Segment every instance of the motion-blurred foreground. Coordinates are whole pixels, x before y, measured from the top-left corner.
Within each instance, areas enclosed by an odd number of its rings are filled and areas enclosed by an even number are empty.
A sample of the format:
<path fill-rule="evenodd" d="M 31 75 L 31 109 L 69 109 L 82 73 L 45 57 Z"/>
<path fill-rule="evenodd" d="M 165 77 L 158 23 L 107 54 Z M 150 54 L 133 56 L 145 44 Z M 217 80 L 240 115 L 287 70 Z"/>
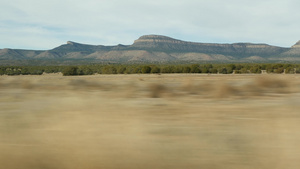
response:
<path fill-rule="evenodd" d="M 300 165 L 300 76 L 296 75 L 199 75 L 194 74 L 150 75 L 103 75 L 68 77 L 53 74 L 38 76 L 0 76 L 0 160 L 1 168 L 10 169 L 147 169 L 161 168 L 168 169 L 200 169 L 250 169 L 254 168 L 265 169 L 298 169 Z"/>

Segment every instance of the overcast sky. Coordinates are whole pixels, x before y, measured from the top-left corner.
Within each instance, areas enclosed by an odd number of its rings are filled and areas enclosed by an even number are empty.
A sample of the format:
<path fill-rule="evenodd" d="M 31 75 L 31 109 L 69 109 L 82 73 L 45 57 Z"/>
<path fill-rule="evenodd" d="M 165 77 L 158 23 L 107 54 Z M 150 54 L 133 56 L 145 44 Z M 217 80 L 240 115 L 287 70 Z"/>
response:
<path fill-rule="evenodd" d="M 75 42 L 98 45 L 112 45 L 123 44 L 128 45 L 133 43 L 133 41 L 142 35 L 151 34 L 160 34 L 187 41 L 215 43 L 227 43 L 242 42 L 265 43 L 278 46 L 289 47 L 296 43 L 300 38 L 300 0 L 153 0 L 149 1 L 137 0 L 0 0 L 0 49 L 5 48 L 40 49 L 51 49 L 65 43 L 70 40 Z"/>

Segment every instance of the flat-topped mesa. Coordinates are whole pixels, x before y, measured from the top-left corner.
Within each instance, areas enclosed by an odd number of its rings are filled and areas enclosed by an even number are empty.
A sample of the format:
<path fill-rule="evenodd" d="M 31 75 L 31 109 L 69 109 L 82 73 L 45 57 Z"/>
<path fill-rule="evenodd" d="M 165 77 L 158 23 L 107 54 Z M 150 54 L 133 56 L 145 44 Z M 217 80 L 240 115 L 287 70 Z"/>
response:
<path fill-rule="evenodd" d="M 73 45 L 80 44 L 72 41 L 67 41 L 67 44 L 69 45 Z"/>
<path fill-rule="evenodd" d="M 67 45 L 74 45 L 72 46 L 81 45 L 85 45 L 94 46 L 96 45 L 91 45 L 87 44 L 79 43 L 72 41 L 67 41 Z"/>
<path fill-rule="evenodd" d="M 194 42 L 184 41 L 172 38 L 166 36 L 158 35 L 143 35 L 145 36 L 141 36 L 139 39 L 135 40 L 133 45 L 136 46 L 143 45 L 147 44 L 148 45 L 151 43 L 162 43 L 177 44 L 196 45 L 206 46 L 225 47 L 240 47 L 259 48 L 263 48 L 270 47 L 270 45 L 264 44 L 243 43 L 226 44 L 216 43 L 206 43 Z"/>
<path fill-rule="evenodd" d="M 144 48 L 153 49 L 158 50 L 156 49 L 171 50 L 177 50 L 192 51 L 199 50 L 198 48 L 209 46 L 211 45 L 216 46 L 229 46 L 226 44 L 217 44 L 201 43 L 184 41 L 172 38 L 166 36 L 158 35 L 143 35 L 145 36 L 141 36 L 139 39 L 135 40 L 132 46 L 133 47 Z"/>
<path fill-rule="evenodd" d="M 142 36 L 138 39 L 134 41 L 134 44 L 143 43 L 147 43 L 151 42 L 149 43 L 157 42 L 172 43 L 186 43 L 183 41 L 171 38 L 166 36 L 158 35 L 145 35 L 143 36 Z"/>
<path fill-rule="evenodd" d="M 188 52 L 209 53 L 214 54 L 218 53 L 222 53 L 226 55 L 235 55 L 240 56 L 244 54 L 251 56 L 252 55 L 258 55 L 259 52 L 266 53 L 270 55 L 276 53 L 280 48 L 272 46 L 265 44 L 241 43 L 228 44 L 212 43 L 207 43 L 191 42 L 174 39 L 166 36 L 156 35 L 145 35 L 134 41 L 133 45 L 131 47 L 143 49 L 147 49 L 160 51 L 171 52 Z"/>
<path fill-rule="evenodd" d="M 296 44 L 291 47 L 293 48 L 300 48 L 300 39 Z"/>

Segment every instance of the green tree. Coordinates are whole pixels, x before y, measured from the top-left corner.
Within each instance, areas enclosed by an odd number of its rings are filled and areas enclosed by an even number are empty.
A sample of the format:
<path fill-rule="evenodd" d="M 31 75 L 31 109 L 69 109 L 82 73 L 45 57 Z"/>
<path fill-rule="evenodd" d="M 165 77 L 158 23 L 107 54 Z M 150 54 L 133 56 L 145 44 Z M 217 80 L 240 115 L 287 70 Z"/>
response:
<path fill-rule="evenodd" d="M 134 68 L 132 72 L 133 73 L 142 73 L 141 70 L 142 69 L 141 66 L 138 66 L 134 67 Z"/>
<path fill-rule="evenodd" d="M 156 66 L 153 66 L 151 69 L 151 73 L 160 73 L 160 68 Z"/>
<path fill-rule="evenodd" d="M 223 68 L 219 68 L 218 72 L 222 74 L 227 74 L 227 70 L 224 66 Z"/>
<path fill-rule="evenodd" d="M 22 68 L 21 71 L 22 76 L 23 75 L 27 75 L 31 73 L 29 72 L 28 68 Z"/>
<path fill-rule="evenodd" d="M 4 75 L 5 74 L 5 70 L 1 69 L 0 70 L 0 75 Z"/>
<path fill-rule="evenodd" d="M 209 73 L 209 70 L 207 68 L 203 67 L 202 69 L 201 67 L 201 72 L 204 73 Z"/>
<path fill-rule="evenodd" d="M 161 71 L 163 73 L 174 73 L 174 67 L 172 66 L 164 66 Z"/>
<path fill-rule="evenodd" d="M 294 72 L 294 68 L 290 67 L 288 67 L 285 69 L 285 73 L 288 74 L 293 74 Z"/>
<path fill-rule="evenodd" d="M 282 67 L 278 68 L 277 68 L 275 72 L 276 73 L 280 74 L 284 72 L 284 68 Z"/>
<path fill-rule="evenodd" d="M 84 75 L 90 75 L 94 74 L 94 73 L 91 68 L 87 67 L 85 67 L 82 71 Z"/>
<path fill-rule="evenodd" d="M 211 64 L 208 64 L 204 65 L 205 68 L 209 70 L 209 69 L 213 68 L 213 65 Z"/>
<path fill-rule="evenodd" d="M 198 64 L 195 64 L 191 65 L 191 73 L 201 73 L 201 71 Z"/>
<path fill-rule="evenodd" d="M 126 67 L 125 66 L 121 66 L 117 69 L 117 73 L 120 74 L 124 74 L 126 71 Z"/>
<path fill-rule="evenodd" d="M 264 64 L 262 66 L 261 64 L 261 69 L 264 70 L 266 70 L 267 66 L 268 65 Z"/>
<path fill-rule="evenodd" d="M 191 72 L 191 68 L 188 66 L 184 66 L 183 69 L 183 73 L 190 73 Z"/>
<path fill-rule="evenodd" d="M 77 71 L 78 69 L 78 67 L 73 66 L 69 66 L 65 68 L 62 72 L 63 76 L 71 76 L 78 75 Z"/>
<path fill-rule="evenodd" d="M 235 66 L 235 70 L 240 70 L 244 67 L 240 64 L 239 64 Z"/>
<path fill-rule="evenodd" d="M 217 74 L 218 72 L 219 71 L 215 68 L 211 68 L 213 69 L 210 69 L 210 73 Z"/>
<path fill-rule="evenodd" d="M 255 67 L 251 67 L 250 70 L 251 73 L 261 73 L 261 69 L 257 68 L 259 67 L 253 66 Z"/>
<path fill-rule="evenodd" d="M 230 64 L 226 67 L 229 68 L 232 70 L 232 71 L 236 69 L 236 65 L 234 64 Z"/>
<path fill-rule="evenodd" d="M 105 74 L 117 74 L 117 70 L 114 66 L 110 65 L 106 66 L 102 68 L 102 73 Z"/>
<path fill-rule="evenodd" d="M 141 71 L 143 74 L 147 74 L 151 72 L 151 67 L 149 66 L 143 66 L 141 70 Z"/>
<path fill-rule="evenodd" d="M 241 70 L 240 68 L 240 73 L 245 74 L 243 73 L 248 73 L 248 71 L 244 66 Z"/>
<path fill-rule="evenodd" d="M 234 69 L 232 69 L 231 65 L 230 67 L 226 67 L 227 73 L 228 74 L 232 74 Z"/>

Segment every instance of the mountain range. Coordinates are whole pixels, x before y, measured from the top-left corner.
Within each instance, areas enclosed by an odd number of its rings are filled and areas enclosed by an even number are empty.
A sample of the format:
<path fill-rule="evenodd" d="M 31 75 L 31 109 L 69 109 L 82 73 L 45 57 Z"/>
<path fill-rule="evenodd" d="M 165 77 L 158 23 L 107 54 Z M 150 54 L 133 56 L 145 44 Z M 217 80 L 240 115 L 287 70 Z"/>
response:
<path fill-rule="evenodd" d="M 183 41 L 160 35 L 144 35 L 139 38 L 131 45 L 121 45 L 121 44 L 114 46 L 92 45 L 82 44 L 70 41 L 60 46 L 50 50 L 33 50 L 11 49 L 0 49 L 0 65 L 11 64 L 46 63 L 57 63 L 55 64 L 66 63 L 124 63 L 128 64 L 133 63 L 189 63 L 194 62 L 198 63 L 205 62 L 218 62 L 222 63 L 235 62 L 300 62 L 300 40 L 290 48 L 274 46 L 266 44 L 242 43 L 225 44 L 209 43 L 200 43 Z"/>

